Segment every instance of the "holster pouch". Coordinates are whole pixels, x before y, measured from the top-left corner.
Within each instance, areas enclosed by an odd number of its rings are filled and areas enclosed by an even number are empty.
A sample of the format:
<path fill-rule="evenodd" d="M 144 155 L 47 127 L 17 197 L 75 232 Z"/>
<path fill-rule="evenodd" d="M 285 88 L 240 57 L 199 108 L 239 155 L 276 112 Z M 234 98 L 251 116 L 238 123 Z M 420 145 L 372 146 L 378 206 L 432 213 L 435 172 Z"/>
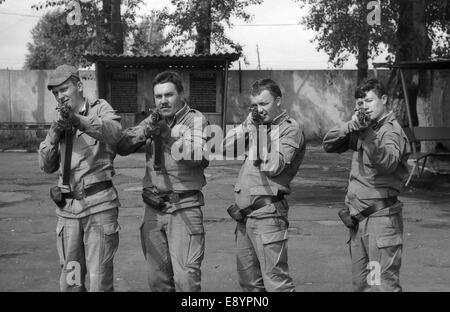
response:
<path fill-rule="evenodd" d="M 350 229 L 354 229 L 357 227 L 358 223 L 358 221 L 350 215 L 350 212 L 348 208 L 342 208 L 338 213 L 339 216 L 342 221 L 346 227 Z"/>
<path fill-rule="evenodd" d="M 51 198 L 59 208 L 63 208 L 66 204 L 66 200 L 62 192 L 61 191 L 60 187 L 56 186 L 50 189 L 50 196 Z"/>
<path fill-rule="evenodd" d="M 235 220 L 238 222 L 243 222 L 245 218 L 241 212 L 241 211 L 236 204 L 230 205 L 227 209 L 228 214 Z"/>
<path fill-rule="evenodd" d="M 154 193 L 149 189 L 148 188 L 144 188 L 142 194 L 143 201 L 147 204 L 159 210 L 160 210 L 165 207 L 165 203 L 164 202 L 159 196 Z"/>

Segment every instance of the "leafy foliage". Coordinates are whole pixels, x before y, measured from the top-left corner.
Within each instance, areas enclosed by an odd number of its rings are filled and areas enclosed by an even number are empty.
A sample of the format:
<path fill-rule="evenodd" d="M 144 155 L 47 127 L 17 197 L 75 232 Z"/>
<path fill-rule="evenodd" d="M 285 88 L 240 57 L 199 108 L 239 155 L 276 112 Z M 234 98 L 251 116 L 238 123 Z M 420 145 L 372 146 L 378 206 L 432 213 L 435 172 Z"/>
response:
<path fill-rule="evenodd" d="M 377 56 L 385 47 L 389 53 L 388 61 L 394 59 L 399 48 L 405 42 L 400 42 L 397 33 L 399 20 L 402 13 L 399 4 L 400 0 L 386 0 L 380 1 L 381 7 L 381 25 L 369 26 L 366 21 L 368 12 L 367 7 L 368 0 L 361 1 L 355 0 L 297 0 L 303 6 L 307 5 L 310 9 L 308 15 L 301 22 L 308 28 L 317 32 L 314 40 L 317 44 L 317 49 L 325 51 L 329 56 L 329 60 L 334 66 L 339 67 L 348 60 L 349 56 L 358 53 L 358 39 L 367 35 L 369 42 L 369 57 Z M 450 55 L 450 0 L 428 0 L 426 4 L 426 25 L 429 37 L 433 43 L 433 56 L 441 56 Z"/>
<path fill-rule="evenodd" d="M 45 14 L 31 32 L 33 42 L 26 44 L 29 52 L 26 58 L 25 67 L 29 69 L 49 69 L 54 68 L 62 63 L 68 63 L 77 66 L 84 66 L 88 65 L 87 61 L 84 59 L 83 55 L 92 42 L 95 37 L 87 27 L 80 27 L 74 32 L 72 26 L 67 24 L 64 17 L 66 14 L 60 10 L 55 10 Z"/>
<path fill-rule="evenodd" d="M 145 16 L 140 23 L 138 23 L 133 33 L 132 43 L 130 49 L 132 54 L 136 55 L 157 54 L 163 53 L 164 54 L 169 54 L 170 50 L 163 48 L 166 43 L 166 41 L 163 36 L 162 27 L 156 15 L 152 15 L 150 16 Z"/>
<path fill-rule="evenodd" d="M 171 0 L 172 5 L 176 6 L 172 12 L 166 7 L 156 13 L 164 26 L 169 30 L 167 37 L 168 41 L 174 46 L 175 52 L 181 52 L 185 53 L 192 48 L 192 44 L 196 45 L 195 53 L 207 53 L 211 50 L 229 50 L 242 51 L 241 45 L 233 41 L 225 35 L 225 27 L 232 27 L 230 20 L 232 16 L 247 22 L 251 20 L 251 15 L 244 10 L 247 6 L 261 4 L 264 0 Z M 201 41 L 206 41 L 206 45 L 198 46 Z"/>
<path fill-rule="evenodd" d="M 314 40 L 317 44 L 317 49 L 325 51 L 329 56 L 329 62 L 336 67 L 341 67 L 348 59 L 352 55 L 358 55 L 358 45 L 361 38 L 368 38 L 368 45 L 369 57 L 373 57 L 379 54 L 383 48 L 382 44 L 389 44 L 395 40 L 395 11 L 388 1 L 381 1 L 381 25 L 377 25 L 369 26 L 367 22 L 367 15 L 369 11 L 367 7 L 368 0 L 363 1 L 353 0 L 296 0 L 310 8 L 308 15 L 302 19 L 302 23 L 309 29 L 313 29 L 316 33 Z"/>
<path fill-rule="evenodd" d="M 113 33 L 113 23 L 120 23 L 121 27 L 119 36 L 126 36 L 132 33 L 136 27 L 135 12 L 142 0 L 128 0 L 126 8 L 118 21 L 113 21 L 111 17 L 111 0 L 92 0 L 79 3 L 81 7 L 81 25 L 69 25 L 67 22 L 67 17 L 71 12 L 66 5 L 72 1 L 68 0 L 55 1 L 47 0 L 33 4 L 32 8 L 39 10 L 54 7 L 55 9 L 45 14 L 32 31 L 33 42 L 28 44 L 29 54 L 25 66 L 29 68 L 51 68 L 62 61 L 70 63 L 76 66 L 86 66 L 91 64 L 84 59 L 83 54 L 87 53 L 117 53 L 117 45 L 113 39 L 117 39 L 118 35 Z M 120 48 L 123 50 L 123 41 Z"/>

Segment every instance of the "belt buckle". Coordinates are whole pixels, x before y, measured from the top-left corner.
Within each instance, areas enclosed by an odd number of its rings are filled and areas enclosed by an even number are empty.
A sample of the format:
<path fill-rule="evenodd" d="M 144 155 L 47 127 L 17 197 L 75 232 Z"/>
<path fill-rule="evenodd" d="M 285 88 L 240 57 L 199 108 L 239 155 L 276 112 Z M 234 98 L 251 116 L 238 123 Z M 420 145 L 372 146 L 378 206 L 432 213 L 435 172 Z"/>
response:
<path fill-rule="evenodd" d="M 174 203 L 178 202 L 180 198 L 178 193 L 172 193 L 168 195 L 168 200 L 169 198 L 170 203 Z"/>
<path fill-rule="evenodd" d="M 78 200 L 81 200 L 85 198 L 86 196 L 84 188 L 82 185 L 76 185 L 74 191 L 73 189 L 74 198 Z"/>

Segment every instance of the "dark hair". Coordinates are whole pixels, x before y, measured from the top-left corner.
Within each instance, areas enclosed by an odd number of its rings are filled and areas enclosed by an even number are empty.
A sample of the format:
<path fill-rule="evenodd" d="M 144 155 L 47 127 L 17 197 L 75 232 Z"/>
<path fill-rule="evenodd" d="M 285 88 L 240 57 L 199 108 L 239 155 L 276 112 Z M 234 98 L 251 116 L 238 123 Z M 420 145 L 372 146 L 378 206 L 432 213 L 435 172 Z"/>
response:
<path fill-rule="evenodd" d="M 271 95 L 275 98 L 280 97 L 281 99 L 282 95 L 282 94 L 279 86 L 272 80 L 268 78 L 264 78 L 266 79 L 260 79 L 255 81 L 252 85 L 250 89 L 250 94 L 251 96 L 255 96 L 259 94 L 263 91 L 265 90 L 269 91 Z"/>
<path fill-rule="evenodd" d="M 377 95 L 380 99 L 382 96 L 387 94 L 384 85 L 378 80 L 374 78 L 370 79 L 367 79 L 360 83 L 360 84 L 355 91 L 355 99 L 362 98 L 364 98 L 369 91 L 372 91 L 377 94 Z"/>
<path fill-rule="evenodd" d="M 178 93 L 184 92 L 183 91 L 183 86 L 181 76 L 177 72 L 173 71 L 165 71 L 160 73 L 154 78 L 152 82 L 153 88 L 158 84 L 168 83 L 169 82 L 174 84 Z"/>

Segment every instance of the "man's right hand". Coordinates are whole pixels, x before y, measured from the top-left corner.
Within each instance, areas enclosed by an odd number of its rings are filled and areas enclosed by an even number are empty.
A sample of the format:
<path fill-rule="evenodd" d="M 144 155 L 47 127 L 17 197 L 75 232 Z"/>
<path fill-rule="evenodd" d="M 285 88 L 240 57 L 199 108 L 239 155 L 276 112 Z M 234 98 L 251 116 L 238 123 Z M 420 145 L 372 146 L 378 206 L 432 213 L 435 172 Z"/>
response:
<path fill-rule="evenodd" d="M 352 117 L 352 119 L 347 123 L 349 132 L 358 132 L 363 131 L 368 128 L 369 125 L 367 124 L 362 125 L 359 121 L 358 112 L 356 111 Z"/>
<path fill-rule="evenodd" d="M 160 130 L 161 128 L 159 122 L 155 124 L 152 121 L 152 117 L 151 115 L 145 119 L 145 124 L 144 133 L 147 138 L 152 138 L 155 136 L 160 134 Z"/>
<path fill-rule="evenodd" d="M 48 135 L 52 144 L 54 144 L 58 143 L 62 133 L 64 132 L 65 128 L 62 124 L 56 121 L 53 121 L 50 128 L 48 132 Z"/>
<path fill-rule="evenodd" d="M 242 125 L 243 125 L 245 131 L 248 132 L 256 131 L 256 126 L 257 126 L 253 117 L 252 113 L 250 112 L 244 121 Z"/>

